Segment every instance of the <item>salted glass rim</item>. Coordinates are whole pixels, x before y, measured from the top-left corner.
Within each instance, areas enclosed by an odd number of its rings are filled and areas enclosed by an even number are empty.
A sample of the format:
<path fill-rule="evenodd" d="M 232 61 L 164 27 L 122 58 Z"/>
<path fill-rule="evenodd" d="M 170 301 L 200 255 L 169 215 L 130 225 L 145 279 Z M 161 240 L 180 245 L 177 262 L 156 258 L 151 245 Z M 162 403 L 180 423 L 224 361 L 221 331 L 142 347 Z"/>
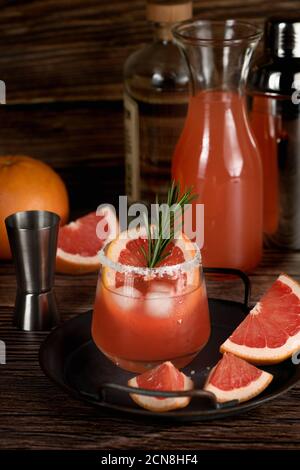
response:
<path fill-rule="evenodd" d="M 101 265 L 109 268 L 117 272 L 141 275 L 142 276 L 154 276 L 171 275 L 175 272 L 188 272 L 191 268 L 202 267 L 202 261 L 200 249 L 196 243 L 192 243 L 195 250 L 194 256 L 190 259 L 173 265 L 150 268 L 151 267 L 138 267 L 130 265 L 124 264 L 114 261 L 107 257 L 105 252 L 111 241 L 106 243 L 98 253 Z"/>
<path fill-rule="evenodd" d="M 260 39 L 262 36 L 263 32 L 261 28 L 254 24 L 249 22 L 232 19 L 224 20 L 192 20 L 190 19 L 176 24 L 172 29 L 172 33 L 177 40 L 187 43 L 198 45 L 228 45 L 240 44 L 245 42 L 249 42 Z M 224 26 L 235 27 L 239 26 L 244 28 L 245 33 L 232 38 L 216 37 L 209 38 L 205 37 L 201 37 L 201 35 L 192 34 L 192 29 L 196 26 L 209 26 L 213 27 Z"/>

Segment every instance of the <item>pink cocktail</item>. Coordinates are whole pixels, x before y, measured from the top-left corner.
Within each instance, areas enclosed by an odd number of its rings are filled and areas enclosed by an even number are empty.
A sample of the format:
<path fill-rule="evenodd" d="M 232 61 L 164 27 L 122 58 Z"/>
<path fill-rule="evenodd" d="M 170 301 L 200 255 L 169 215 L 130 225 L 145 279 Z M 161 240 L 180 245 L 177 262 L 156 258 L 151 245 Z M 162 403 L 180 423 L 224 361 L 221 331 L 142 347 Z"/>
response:
<path fill-rule="evenodd" d="M 203 277 L 199 250 L 195 247 L 188 260 L 172 265 L 150 268 L 138 266 L 130 266 L 117 262 L 113 262 L 107 255 L 109 246 L 101 252 L 102 271 L 98 283 L 92 323 L 92 337 L 98 348 L 116 364 L 125 369 L 136 372 L 140 372 L 168 360 L 173 362 L 175 366 L 181 368 L 188 364 L 205 345 L 210 337 L 210 323 L 206 290 Z"/>

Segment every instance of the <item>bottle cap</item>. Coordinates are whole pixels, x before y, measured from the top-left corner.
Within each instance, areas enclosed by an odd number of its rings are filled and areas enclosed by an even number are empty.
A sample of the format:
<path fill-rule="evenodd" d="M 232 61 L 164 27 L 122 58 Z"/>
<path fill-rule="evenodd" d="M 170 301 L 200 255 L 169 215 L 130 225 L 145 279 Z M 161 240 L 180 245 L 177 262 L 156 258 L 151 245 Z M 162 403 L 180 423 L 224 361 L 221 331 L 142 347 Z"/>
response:
<path fill-rule="evenodd" d="M 281 58 L 285 57 L 296 58 L 300 58 L 300 15 L 278 15 L 270 17 L 266 22 L 265 27 L 265 40 L 266 48 L 270 50 L 271 54 Z"/>
<path fill-rule="evenodd" d="M 148 20 L 153 22 L 160 23 L 174 23 L 186 20 L 192 18 L 193 9 L 192 0 L 149 0 L 147 3 L 147 11 L 146 15 Z"/>

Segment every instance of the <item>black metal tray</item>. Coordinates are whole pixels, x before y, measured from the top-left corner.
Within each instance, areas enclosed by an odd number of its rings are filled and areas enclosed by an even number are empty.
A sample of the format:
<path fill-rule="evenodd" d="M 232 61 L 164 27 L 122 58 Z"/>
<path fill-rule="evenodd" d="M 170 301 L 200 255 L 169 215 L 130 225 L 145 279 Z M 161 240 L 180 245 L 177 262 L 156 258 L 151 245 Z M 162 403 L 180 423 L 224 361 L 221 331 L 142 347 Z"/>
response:
<path fill-rule="evenodd" d="M 201 390 L 210 368 L 220 359 L 219 347 L 241 321 L 249 310 L 248 301 L 250 286 L 248 277 L 239 271 L 230 269 L 213 268 L 204 270 L 208 273 L 214 273 L 231 276 L 236 275 L 244 281 L 244 302 L 242 303 L 227 300 L 209 299 L 209 304 L 212 327 L 212 333 L 208 344 L 188 366 L 183 369 L 184 374 L 190 375 L 191 371 L 196 371 L 192 376 L 196 390 L 188 392 L 181 392 L 185 395 L 190 394 L 194 397 L 188 407 L 178 410 L 165 413 L 150 412 L 139 407 L 129 397 L 129 389 L 126 385 L 129 378 L 133 377 L 135 374 L 121 370 L 110 361 L 97 349 L 90 335 L 92 312 L 88 312 L 71 319 L 51 332 L 42 345 L 40 351 L 40 364 L 45 374 L 58 385 L 74 396 L 96 406 L 143 417 L 152 417 L 182 421 L 214 419 L 241 413 L 247 411 L 279 396 L 293 386 L 300 378 L 300 366 L 293 364 L 291 359 L 276 365 L 262 367 L 274 375 L 272 383 L 261 395 L 244 403 L 232 402 L 221 405 L 217 404 L 210 393 Z M 147 395 L 168 396 L 178 396 L 177 392 L 151 392 L 144 390 L 143 394 Z M 226 280 L 221 281 L 226 289 Z"/>

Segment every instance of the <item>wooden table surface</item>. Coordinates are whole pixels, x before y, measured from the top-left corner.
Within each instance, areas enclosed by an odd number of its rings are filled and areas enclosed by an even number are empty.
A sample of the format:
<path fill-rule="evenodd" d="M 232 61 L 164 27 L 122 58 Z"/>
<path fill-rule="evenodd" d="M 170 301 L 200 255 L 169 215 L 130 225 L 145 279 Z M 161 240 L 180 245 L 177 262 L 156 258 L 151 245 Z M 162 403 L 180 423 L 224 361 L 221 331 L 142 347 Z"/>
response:
<path fill-rule="evenodd" d="M 145 0 L 84 0 L 17 0 L 3 0 L 1 4 L 0 77 L 7 84 L 7 106 L 0 106 L 0 154 L 29 154 L 50 164 L 59 172 L 67 183 L 73 213 L 84 213 L 86 208 L 94 209 L 102 202 L 109 200 L 115 202 L 116 196 L 124 191 L 124 159 L 122 93 L 122 67 L 128 55 L 150 39 L 152 35 L 150 26 L 145 23 Z M 15 290 L 15 280 L 13 266 L 0 262 L 0 340 L 5 341 L 7 348 L 7 365 L 0 365 L 0 449 L 149 449 L 264 448 L 299 448 L 300 434 L 298 403 L 300 396 L 300 388 L 296 387 L 280 399 L 239 417 L 210 422 L 177 426 L 131 420 L 123 417 L 111 416 L 68 397 L 44 376 L 38 364 L 38 350 L 46 334 L 17 332 L 11 325 Z M 300 0 L 194 0 L 195 15 L 204 18 L 245 18 L 262 22 L 270 13 L 299 12 Z M 92 308 L 97 275 L 79 277 L 57 276 L 56 285 L 61 312 L 64 320 Z M 300 254 L 283 254 L 268 252 L 262 264 L 251 277 L 253 284 L 253 301 L 258 298 L 279 272 L 284 271 L 300 279 Z M 210 294 L 238 298 L 240 285 L 234 282 L 224 294 L 222 287 L 215 284 L 209 286 Z"/>
<path fill-rule="evenodd" d="M 122 449 L 165 450 L 188 449 L 300 449 L 300 384 L 278 399 L 240 416 L 214 421 L 180 425 L 172 424 L 163 424 L 153 421 L 138 421 L 122 416 L 112 416 L 107 412 L 95 409 L 68 396 L 45 377 L 39 366 L 38 353 L 41 342 L 46 337 L 46 333 L 29 333 L 18 331 L 12 326 L 12 317 L 15 289 L 14 269 L 11 264 L 0 263 L 0 339 L 6 342 L 7 350 L 7 364 L 0 367 L 0 449 L 101 449 L 105 450 Z M 59 275 L 56 279 L 56 288 L 61 312 L 64 320 L 83 312 L 92 307 L 97 275 L 88 275 L 77 277 Z M 252 301 L 256 300 L 281 271 L 285 271 L 300 281 L 300 253 L 285 254 L 268 251 L 265 255 L 263 262 L 251 276 L 252 286 Z M 238 299 L 240 294 L 240 284 L 234 281 L 226 291 L 226 296 Z M 223 288 L 217 283 L 209 283 L 208 289 L 211 296 L 224 296 Z"/>

